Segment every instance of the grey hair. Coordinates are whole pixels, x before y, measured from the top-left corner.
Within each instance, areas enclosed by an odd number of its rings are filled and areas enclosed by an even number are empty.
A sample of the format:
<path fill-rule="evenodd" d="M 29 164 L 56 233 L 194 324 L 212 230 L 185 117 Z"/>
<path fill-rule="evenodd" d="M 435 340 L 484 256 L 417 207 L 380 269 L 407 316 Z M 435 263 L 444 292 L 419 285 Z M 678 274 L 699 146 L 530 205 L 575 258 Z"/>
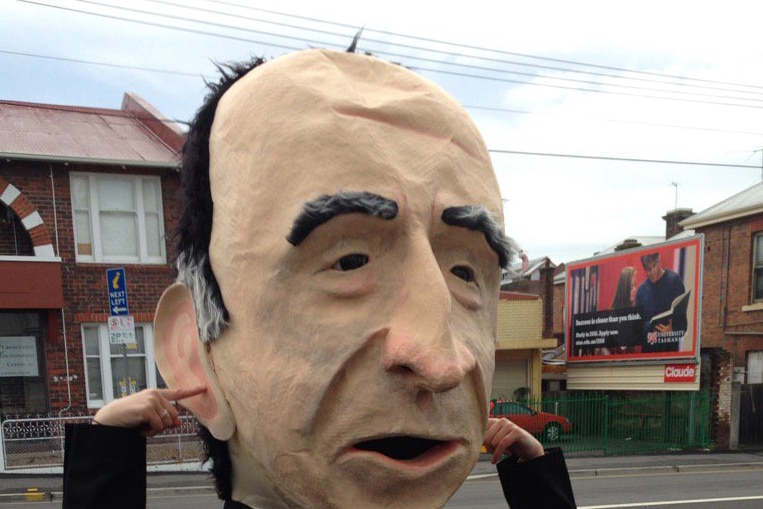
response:
<path fill-rule="evenodd" d="M 475 205 L 446 208 L 442 214 L 442 219 L 446 224 L 464 227 L 471 230 L 482 232 L 489 246 L 495 251 L 499 258 L 499 264 L 503 269 L 508 268 L 515 254 L 520 251 L 515 241 L 506 235 L 500 222 L 483 206 Z"/>
<path fill-rule="evenodd" d="M 203 268 L 206 262 L 206 255 L 199 260 L 182 251 L 177 258 L 177 268 L 178 272 L 177 281 L 185 284 L 189 289 L 193 298 L 200 341 L 205 343 L 220 336 L 228 326 L 226 318 L 226 310 L 218 303 L 218 299 L 214 298 L 212 289 L 203 272 Z"/>

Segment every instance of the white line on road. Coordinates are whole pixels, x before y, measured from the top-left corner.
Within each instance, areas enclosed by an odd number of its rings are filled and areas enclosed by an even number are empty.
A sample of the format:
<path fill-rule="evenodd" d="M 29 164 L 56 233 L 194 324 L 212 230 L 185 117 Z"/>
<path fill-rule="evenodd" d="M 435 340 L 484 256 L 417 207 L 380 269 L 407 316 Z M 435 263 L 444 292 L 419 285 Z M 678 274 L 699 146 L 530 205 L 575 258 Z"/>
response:
<path fill-rule="evenodd" d="M 618 504 L 601 505 L 593 506 L 581 506 L 577 509 L 612 509 L 631 508 L 657 506 L 679 505 L 712 503 L 757 500 L 763 500 L 763 495 L 759 496 L 735 497 L 704 499 L 686 500 L 651 502 L 645 502 Z"/>

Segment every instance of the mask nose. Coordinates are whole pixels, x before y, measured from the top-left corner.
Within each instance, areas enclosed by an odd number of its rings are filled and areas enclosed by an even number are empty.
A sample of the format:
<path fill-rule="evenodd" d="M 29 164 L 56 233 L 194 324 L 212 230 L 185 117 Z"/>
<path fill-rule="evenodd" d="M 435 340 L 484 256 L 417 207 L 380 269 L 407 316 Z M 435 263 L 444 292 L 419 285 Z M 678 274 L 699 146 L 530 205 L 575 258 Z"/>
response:
<path fill-rule="evenodd" d="M 384 342 L 382 353 L 382 363 L 386 371 L 400 375 L 419 388 L 432 392 L 445 392 L 458 386 L 469 372 L 475 369 L 476 359 L 470 350 L 460 341 L 454 337 L 451 324 L 452 316 L 452 301 L 445 277 L 427 241 L 426 248 L 419 249 L 416 253 L 410 252 L 406 262 L 406 270 L 402 270 L 402 285 L 395 294 L 395 308 Z"/>

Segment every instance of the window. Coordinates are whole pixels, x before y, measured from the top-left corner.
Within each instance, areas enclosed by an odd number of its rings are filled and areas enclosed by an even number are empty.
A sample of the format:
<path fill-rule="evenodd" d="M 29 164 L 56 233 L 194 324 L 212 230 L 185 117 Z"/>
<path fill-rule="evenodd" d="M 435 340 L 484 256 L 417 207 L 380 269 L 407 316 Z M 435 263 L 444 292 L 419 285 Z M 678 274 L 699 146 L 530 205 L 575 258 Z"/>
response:
<path fill-rule="evenodd" d="M 136 343 L 132 344 L 110 344 L 107 324 L 83 324 L 82 334 L 85 365 L 88 407 L 99 407 L 111 401 L 134 393 L 146 388 L 167 387 L 155 367 L 153 353 L 153 343 L 152 328 L 150 324 L 135 324 Z"/>
<path fill-rule="evenodd" d="M 43 332 L 45 325 L 44 314 L 40 312 L 29 312 L 0 310 L 0 407 L 6 415 L 13 414 L 46 413 L 49 409 L 46 387 L 45 366 L 45 348 L 43 340 Z"/>
<path fill-rule="evenodd" d="M 150 263 L 162 264 L 166 262 L 165 253 L 160 178 L 151 176 L 93 174 L 82 174 L 72 173 L 71 178 L 71 193 L 77 262 L 105 262 Z"/>
<path fill-rule="evenodd" d="M 763 383 L 763 351 L 748 351 L 747 368 L 747 379 L 746 383 L 751 384 L 758 384 Z"/>
<path fill-rule="evenodd" d="M 754 236 L 753 271 L 753 279 L 752 283 L 753 293 L 753 301 L 763 301 L 763 233 L 759 233 Z"/>

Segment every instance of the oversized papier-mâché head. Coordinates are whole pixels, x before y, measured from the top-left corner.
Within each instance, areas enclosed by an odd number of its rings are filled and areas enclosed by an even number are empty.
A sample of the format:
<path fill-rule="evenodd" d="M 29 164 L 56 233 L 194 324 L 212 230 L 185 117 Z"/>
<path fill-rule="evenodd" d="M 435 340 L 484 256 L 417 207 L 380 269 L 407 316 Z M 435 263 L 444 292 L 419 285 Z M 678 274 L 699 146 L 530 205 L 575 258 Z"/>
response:
<path fill-rule="evenodd" d="M 232 467 L 231 498 L 256 508 L 441 508 L 466 478 L 478 458 L 485 428 L 494 363 L 497 305 L 501 268 L 507 261 L 509 242 L 503 234 L 501 197 L 484 141 L 463 108 L 439 87 L 403 67 L 356 54 L 311 49 L 275 59 L 250 70 L 221 95 L 208 139 L 211 234 L 203 254 L 195 246 L 180 254 L 180 281 L 165 292 L 156 314 L 156 359 L 169 387 L 207 386 L 206 393 L 183 402 L 216 439 L 226 443 Z"/>

